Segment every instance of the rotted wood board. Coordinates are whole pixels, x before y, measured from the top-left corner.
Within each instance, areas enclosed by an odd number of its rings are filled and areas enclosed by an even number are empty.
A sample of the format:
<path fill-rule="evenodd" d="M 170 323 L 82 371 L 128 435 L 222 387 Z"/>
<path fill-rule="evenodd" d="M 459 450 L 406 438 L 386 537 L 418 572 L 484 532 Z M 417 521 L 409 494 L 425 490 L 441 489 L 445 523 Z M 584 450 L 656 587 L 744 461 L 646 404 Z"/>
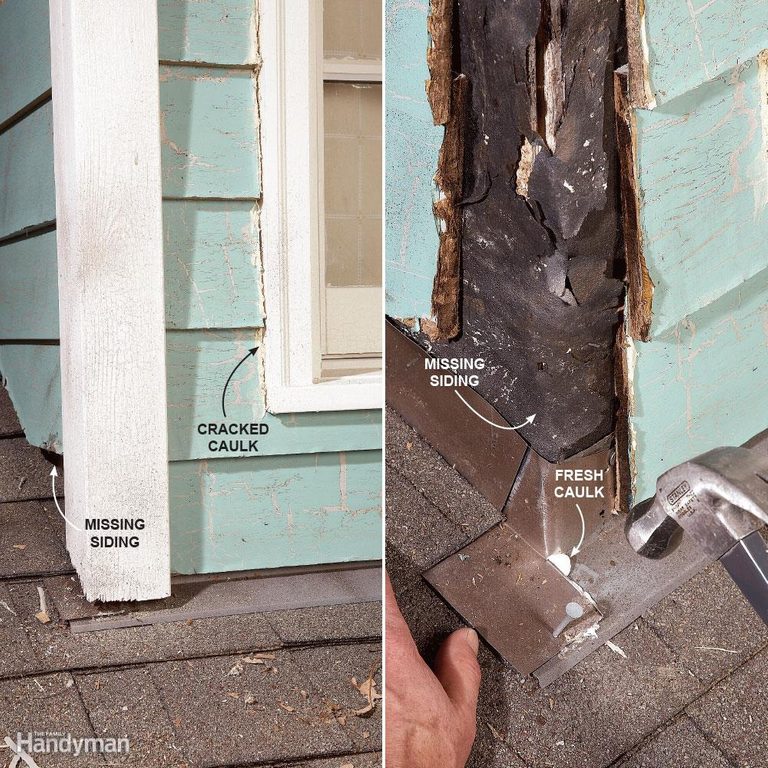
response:
<path fill-rule="evenodd" d="M 48 0 L 6 0 L 0 7 L 0 127 L 41 97 L 50 89 L 50 52 L 48 10 Z M 34 52 L 33 57 L 28 54 Z"/>
<path fill-rule="evenodd" d="M 159 53 L 161 61 L 166 61 L 231 65 L 255 65 L 257 61 L 256 45 L 257 3 L 251 0 L 158 0 Z"/>
<path fill-rule="evenodd" d="M 197 573 L 377 559 L 381 558 L 381 476 L 382 458 L 380 450 L 348 453 L 333 453 L 195 462 L 171 462 L 170 467 L 172 522 L 172 570 L 176 573 Z"/>
<path fill-rule="evenodd" d="M 437 225 L 432 210 L 434 194 L 434 176 L 444 129 L 434 124 L 424 85 L 429 76 L 426 59 L 428 3 L 403 3 L 396 0 L 387 0 L 385 5 L 386 131 L 387 141 L 385 182 L 386 278 L 385 298 L 387 315 L 400 319 L 428 317 L 431 313 L 432 288 L 437 263 L 438 241 Z"/>

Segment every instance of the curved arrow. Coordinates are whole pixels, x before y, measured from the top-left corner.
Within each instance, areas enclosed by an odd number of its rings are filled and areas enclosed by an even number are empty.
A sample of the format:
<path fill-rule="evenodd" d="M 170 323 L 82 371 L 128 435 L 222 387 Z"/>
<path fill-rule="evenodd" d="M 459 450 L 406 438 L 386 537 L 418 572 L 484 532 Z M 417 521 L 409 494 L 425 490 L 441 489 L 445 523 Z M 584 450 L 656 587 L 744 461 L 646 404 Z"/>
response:
<path fill-rule="evenodd" d="M 51 470 L 50 474 L 52 481 L 52 489 L 54 502 L 59 513 L 66 523 L 79 532 L 83 532 L 83 530 L 70 521 L 63 512 L 59 504 L 56 494 L 55 479 L 59 474 L 55 465 Z"/>
<path fill-rule="evenodd" d="M 226 419 L 225 397 L 228 386 L 234 374 L 241 365 L 250 357 L 254 355 L 258 351 L 259 347 L 257 346 L 250 349 L 244 358 L 240 360 L 230 374 L 225 384 L 222 394 L 221 401 L 223 415 Z"/>
<path fill-rule="evenodd" d="M 517 430 L 534 422 L 536 414 L 529 415 L 523 423 L 516 426 L 500 425 L 492 422 L 487 419 L 469 404 L 469 402 L 454 388 L 455 393 L 464 404 L 476 415 L 482 420 L 491 426 L 498 429 L 505 430 Z"/>
<path fill-rule="evenodd" d="M 581 536 L 580 540 L 577 546 L 572 549 L 571 553 L 571 557 L 572 557 L 579 553 L 580 550 L 585 538 L 586 527 L 585 520 L 583 513 L 578 503 L 577 502 L 576 507 L 579 513 L 581 520 L 581 525 L 582 529 Z"/>

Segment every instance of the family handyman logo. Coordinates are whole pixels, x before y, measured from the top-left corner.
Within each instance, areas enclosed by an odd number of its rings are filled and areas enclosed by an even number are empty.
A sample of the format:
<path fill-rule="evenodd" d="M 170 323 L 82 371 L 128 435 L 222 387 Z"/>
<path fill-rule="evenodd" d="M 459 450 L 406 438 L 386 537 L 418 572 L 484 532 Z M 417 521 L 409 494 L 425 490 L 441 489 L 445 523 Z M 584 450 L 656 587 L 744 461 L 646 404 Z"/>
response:
<path fill-rule="evenodd" d="M 29 732 L 25 733 L 17 732 L 15 739 L 5 736 L 5 745 L 15 754 L 14 760 L 29 766 L 35 766 L 32 756 L 38 754 L 64 754 L 76 757 L 88 754 L 126 754 L 130 752 L 130 740 L 126 737 L 120 738 L 102 737 L 98 738 L 86 737 L 76 737 L 69 733 Z"/>

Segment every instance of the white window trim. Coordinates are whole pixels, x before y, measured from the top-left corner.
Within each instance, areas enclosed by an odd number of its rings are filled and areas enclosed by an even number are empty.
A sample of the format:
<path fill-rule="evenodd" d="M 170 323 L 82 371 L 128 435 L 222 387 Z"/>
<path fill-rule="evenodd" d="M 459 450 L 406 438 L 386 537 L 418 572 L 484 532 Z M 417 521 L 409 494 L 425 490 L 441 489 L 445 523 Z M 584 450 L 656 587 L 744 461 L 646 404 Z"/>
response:
<path fill-rule="evenodd" d="M 319 87 L 323 64 L 316 33 L 323 3 L 303 0 L 261 0 L 259 37 L 262 63 L 259 75 L 259 93 L 262 147 L 262 189 L 261 229 L 266 323 L 264 346 L 267 408 L 272 413 L 354 410 L 382 408 L 384 398 L 383 373 L 375 372 L 318 382 L 317 353 L 321 345 L 318 294 L 320 254 L 319 161 L 322 151 L 319 124 Z"/>
<path fill-rule="evenodd" d="M 382 63 L 378 61 L 367 62 L 343 59 L 325 59 L 323 65 L 323 76 L 326 80 L 341 81 L 382 83 Z"/>

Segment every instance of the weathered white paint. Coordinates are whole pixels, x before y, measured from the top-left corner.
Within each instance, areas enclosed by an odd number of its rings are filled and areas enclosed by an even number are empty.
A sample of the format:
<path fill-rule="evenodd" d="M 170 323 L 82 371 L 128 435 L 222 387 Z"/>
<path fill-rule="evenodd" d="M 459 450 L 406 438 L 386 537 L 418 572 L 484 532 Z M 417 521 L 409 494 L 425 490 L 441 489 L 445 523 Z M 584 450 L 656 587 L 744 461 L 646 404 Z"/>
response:
<path fill-rule="evenodd" d="M 160 598 L 170 594 L 168 475 L 159 120 L 157 0 L 50 0 L 54 115 L 54 139 L 61 345 L 63 427 L 67 446 L 65 484 L 68 515 L 80 529 L 88 518 L 145 518 L 140 548 L 100 549 L 89 547 L 90 535 L 67 528 L 67 543 L 88 599 L 125 600 Z"/>
<path fill-rule="evenodd" d="M 352 410 L 382 407 L 383 401 L 383 377 L 378 372 L 318 383 L 320 360 L 319 260 L 320 242 L 319 166 L 321 129 L 319 103 L 322 66 L 321 40 L 319 35 L 321 4 L 295 0 L 263 0 L 260 4 L 259 36 L 262 64 L 259 80 L 260 113 L 262 132 L 262 238 L 266 319 L 265 370 L 268 410 L 277 413 L 328 410 Z"/>

